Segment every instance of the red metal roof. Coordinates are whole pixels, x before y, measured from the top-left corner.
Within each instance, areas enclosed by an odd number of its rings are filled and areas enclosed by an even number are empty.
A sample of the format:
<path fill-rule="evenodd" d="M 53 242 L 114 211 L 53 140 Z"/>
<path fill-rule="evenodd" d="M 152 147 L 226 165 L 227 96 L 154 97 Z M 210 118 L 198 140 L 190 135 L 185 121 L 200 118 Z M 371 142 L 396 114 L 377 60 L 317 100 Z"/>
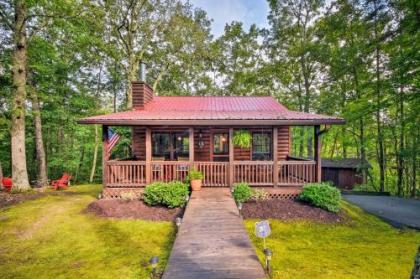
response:
<path fill-rule="evenodd" d="M 314 121 L 319 124 L 325 124 L 332 123 L 341 124 L 345 122 L 342 119 L 324 115 L 291 111 L 279 103 L 272 97 L 182 97 L 178 96 L 174 97 L 163 97 L 155 96 L 153 100 L 146 105 L 144 110 L 137 110 L 127 111 L 96 116 L 81 119 L 78 123 L 94 124 L 92 123 L 114 124 L 132 124 L 135 120 L 138 125 L 143 121 L 145 122 L 179 120 L 212 120 L 216 121 L 225 120 L 270 120 L 275 121 L 288 120 L 286 121 L 294 120 L 294 124 L 299 124 L 299 121 Z"/>

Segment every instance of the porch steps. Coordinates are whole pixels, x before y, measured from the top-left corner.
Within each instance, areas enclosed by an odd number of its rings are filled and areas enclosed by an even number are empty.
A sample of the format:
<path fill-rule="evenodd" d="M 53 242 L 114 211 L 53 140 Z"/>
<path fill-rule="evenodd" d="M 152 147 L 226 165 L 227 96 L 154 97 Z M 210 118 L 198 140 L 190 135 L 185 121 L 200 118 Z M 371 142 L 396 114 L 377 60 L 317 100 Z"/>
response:
<path fill-rule="evenodd" d="M 253 279 L 266 278 L 264 271 L 258 259 L 242 221 L 237 208 L 228 188 L 205 188 L 200 191 L 193 193 L 185 212 L 182 224 L 176 238 L 163 279 L 216 278 L 230 278 Z"/>

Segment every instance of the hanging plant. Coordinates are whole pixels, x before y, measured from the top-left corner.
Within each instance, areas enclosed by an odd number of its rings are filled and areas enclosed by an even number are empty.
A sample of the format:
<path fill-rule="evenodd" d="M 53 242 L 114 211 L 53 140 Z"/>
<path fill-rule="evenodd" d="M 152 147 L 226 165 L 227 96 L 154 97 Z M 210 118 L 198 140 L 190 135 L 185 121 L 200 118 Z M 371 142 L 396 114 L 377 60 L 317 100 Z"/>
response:
<path fill-rule="evenodd" d="M 250 148 L 252 143 L 252 137 L 249 131 L 245 130 L 238 130 L 234 132 L 233 140 L 233 144 L 238 147 L 243 148 Z"/>

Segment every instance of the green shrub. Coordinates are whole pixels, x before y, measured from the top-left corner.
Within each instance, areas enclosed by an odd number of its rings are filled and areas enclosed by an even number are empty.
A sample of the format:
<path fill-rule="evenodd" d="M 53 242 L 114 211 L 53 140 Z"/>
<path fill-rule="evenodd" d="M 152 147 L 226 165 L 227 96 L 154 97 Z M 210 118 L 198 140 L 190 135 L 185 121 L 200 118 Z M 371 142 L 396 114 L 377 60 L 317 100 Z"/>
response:
<path fill-rule="evenodd" d="M 237 203 L 242 203 L 247 201 L 251 198 L 252 194 L 252 192 L 250 186 L 246 183 L 237 183 L 233 185 L 233 190 L 232 194 L 234 198 Z"/>
<path fill-rule="evenodd" d="M 187 204 L 186 197 L 189 193 L 189 187 L 187 184 L 177 181 L 173 181 L 168 183 L 158 182 L 146 186 L 143 196 L 143 199 L 145 203 L 152 206 L 155 205 L 161 205 L 166 206 L 170 208 L 183 207 Z"/>
<path fill-rule="evenodd" d="M 370 184 L 358 184 L 360 185 L 355 185 L 353 189 L 353 191 L 361 191 L 372 192 L 376 192 L 379 190 L 377 189 L 376 189 L 374 185 Z"/>
<path fill-rule="evenodd" d="M 187 183 L 192 180 L 202 180 L 204 177 L 203 173 L 193 168 L 193 169 L 190 170 L 186 178 L 186 181 Z"/>
<path fill-rule="evenodd" d="M 335 213 L 339 211 L 340 209 L 341 193 L 337 188 L 333 187 L 328 184 L 324 183 L 311 183 L 313 184 L 308 184 L 303 187 L 303 191 L 299 196 L 300 199 L 313 205 L 327 210 Z"/>
<path fill-rule="evenodd" d="M 269 194 L 262 188 L 261 189 L 257 189 L 253 190 L 252 195 L 252 199 L 256 201 L 264 201 L 268 199 L 269 198 Z"/>

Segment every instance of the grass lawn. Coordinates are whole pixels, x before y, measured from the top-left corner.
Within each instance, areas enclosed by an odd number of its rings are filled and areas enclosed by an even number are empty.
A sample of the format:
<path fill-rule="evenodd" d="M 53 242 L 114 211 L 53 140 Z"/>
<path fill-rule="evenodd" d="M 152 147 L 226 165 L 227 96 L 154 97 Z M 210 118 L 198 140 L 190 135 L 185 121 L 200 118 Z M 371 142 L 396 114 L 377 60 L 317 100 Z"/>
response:
<path fill-rule="evenodd" d="M 360 209 L 343 201 L 344 209 L 353 219 L 349 224 L 339 225 L 318 224 L 306 222 L 285 222 L 277 220 L 270 220 L 272 232 L 271 236 L 267 238 L 267 246 L 273 250 L 272 266 L 273 270 L 273 278 L 399 278 L 409 278 L 414 262 L 414 256 L 420 241 L 420 233 L 410 230 L 400 230 L 393 228 L 384 222 L 373 216 L 365 213 Z M 263 240 L 255 238 L 254 225 L 257 220 L 245 220 L 246 227 L 256 248 L 260 260 L 264 263 L 263 246 Z"/>
<path fill-rule="evenodd" d="M 175 235 L 174 226 L 169 222 L 156 222 L 133 220 L 103 219 L 82 213 L 86 205 L 95 199 L 101 188 L 99 185 L 82 185 L 73 187 L 59 195 L 51 195 L 5 208 L 0 208 L 0 278 L 149 278 L 151 269 L 148 265 L 149 258 L 155 255 L 159 256 L 161 268 L 167 262 Z"/>

